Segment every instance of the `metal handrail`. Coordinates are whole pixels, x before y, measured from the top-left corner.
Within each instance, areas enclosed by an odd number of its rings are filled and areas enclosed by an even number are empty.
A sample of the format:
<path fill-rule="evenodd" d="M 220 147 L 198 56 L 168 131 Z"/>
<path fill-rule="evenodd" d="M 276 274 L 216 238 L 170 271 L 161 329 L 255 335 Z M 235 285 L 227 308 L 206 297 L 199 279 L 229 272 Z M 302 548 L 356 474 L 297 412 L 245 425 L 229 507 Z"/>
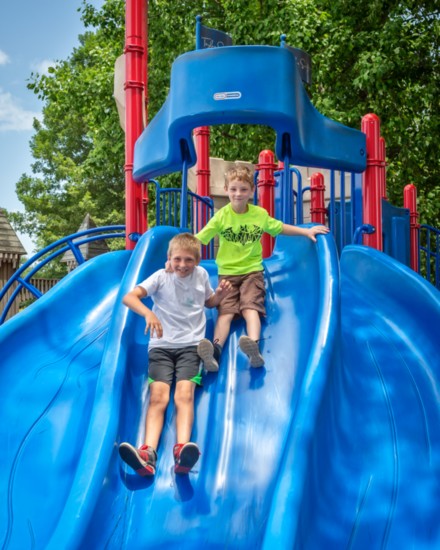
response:
<path fill-rule="evenodd" d="M 189 190 L 186 191 L 187 201 L 189 209 L 189 219 L 186 215 L 182 217 L 182 209 L 179 203 L 182 193 L 182 188 L 161 188 L 158 180 L 150 179 L 149 184 L 155 185 L 156 197 L 156 225 L 169 225 L 179 227 L 182 229 L 189 229 L 194 233 L 198 231 L 212 216 L 214 211 L 214 201 L 209 197 L 202 197 Z M 214 242 L 212 241 L 207 245 L 202 245 L 202 258 L 214 258 Z"/>
<path fill-rule="evenodd" d="M 63 238 L 49 245 L 37 253 L 24 263 L 13 275 L 7 282 L 0 292 L 0 302 L 4 298 L 11 287 L 14 283 L 18 283 L 16 287 L 7 302 L 0 317 L 0 326 L 4 322 L 11 306 L 21 290 L 25 288 L 29 291 L 37 298 L 42 296 L 41 292 L 33 285 L 30 283 L 30 279 L 40 270 L 52 260 L 70 250 L 71 250 L 78 264 L 82 264 L 86 261 L 79 247 L 93 241 L 115 238 L 125 238 L 125 226 L 121 225 L 114 225 L 88 229 Z M 108 233 L 110 231 L 118 231 L 118 233 Z M 107 232 L 103 234 L 95 235 L 93 234 Z M 24 274 L 30 267 L 31 269 L 24 275 Z M 32 269 L 31 267 L 36 263 Z"/>

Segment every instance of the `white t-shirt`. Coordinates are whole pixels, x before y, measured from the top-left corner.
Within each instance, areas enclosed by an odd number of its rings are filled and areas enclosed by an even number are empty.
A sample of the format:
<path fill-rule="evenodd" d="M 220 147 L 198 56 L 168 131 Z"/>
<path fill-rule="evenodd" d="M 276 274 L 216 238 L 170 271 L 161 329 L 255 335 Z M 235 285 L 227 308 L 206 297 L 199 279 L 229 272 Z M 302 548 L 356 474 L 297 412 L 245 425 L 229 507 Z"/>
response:
<path fill-rule="evenodd" d="M 153 299 L 154 304 L 152 309 L 163 325 L 163 335 L 161 339 L 150 335 L 149 348 L 157 347 L 170 348 L 176 348 L 196 345 L 205 337 L 206 319 L 204 307 L 205 302 L 214 292 L 210 284 L 207 270 L 197 265 L 192 274 L 183 278 L 178 276 L 174 273 L 168 273 L 163 269 L 159 270 L 138 285 L 146 290 L 149 297 Z"/>

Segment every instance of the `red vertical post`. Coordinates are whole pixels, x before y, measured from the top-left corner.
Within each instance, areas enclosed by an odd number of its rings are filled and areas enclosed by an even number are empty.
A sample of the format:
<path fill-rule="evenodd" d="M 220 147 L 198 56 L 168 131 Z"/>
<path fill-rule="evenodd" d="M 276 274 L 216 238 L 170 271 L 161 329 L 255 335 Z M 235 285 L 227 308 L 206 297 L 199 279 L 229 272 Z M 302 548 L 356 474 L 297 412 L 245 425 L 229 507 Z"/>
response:
<path fill-rule="evenodd" d="M 196 142 L 197 161 L 196 170 L 196 191 L 197 195 L 204 197 L 210 196 L 210 130 L 208 126 L 203 126 L 195 129 L 194 134 Z M 194 229 L 196 233 L 201 230 L 206 224 L 208 220 L 208 211 L 205 205 L 194 199 L 196 208 L 196 221 Z M 202 247 L 202 258 L 208 257 L 208 251 L 206 247 Z"/>
<path fill-rule="evenodd" d="M 133 181 L 133 159 L 135 142 L 143 130 L 145 117 L 144 102 L 146 95 L 146 64 L 147 54 L 146 50 L 147 26 L 147 0 L 127 0 L 126 7 L 125 60 L 125 130 L 125 179 L 126 201 L 126 249 L 133 249 L 138 237 L 147 226 L 145 207 L 145 194 L 142 186 Z"/>
<path fill-rule="evenodd" d="M 380 131 L 380 118 L 376 115 L 371 113 L 366 115 L 362 119 L 362 131 L 366 134 L 367 166 L 363 176 L 363 220 L 364 224 L 369 224 L 375 228 L 375 232 L 370 234 L 363 234 L 363 243 L 366 245 L 381 251 L 383 250 L 382 221 L 382 200 L 380 172 L 382 163 L 381 158 Z"/>
<path fill-rule="evenodd" d="M 311 221 L 314 223 L 325 224 L 326 209 L 325 206 L 325 196 L 324 198 L 325 191 L 324 176 L 318 172 L 311 175 L 310 183 L 311 191 L 311 208 L 310 206 Z"/>
<path fill-rule="evenodd" d="M 144 52 L 144 57 L 141 64 L 142 76 L 142 80 L 144 84 L 142 108 L 143 112 L 143 128 L 147 125 L 148 117 L 148 38 L 148 0 L 144 0 L 144 13 L 140 16 L 144 18 L 141 26 L 142 34 L 142 42 L 145 48 Z M 142 234 L 146 232 L 148 228 L 148 205 L 149 201 L 148 186 L 148 182 L 143 182 L 141 185 L 141 203 L 140 226 L 140 233 Z"/>
<path fill-rule="evenodd" d="M 258 178 L 258 191 L 259 203 L 261 207 L 266 209 L 270 216 L 274 217 L 274 188 L 275 184 L 274 171 L 278 168 L 274 161 L 274 155 L 272 151 L 268 150 L 264 150 L 260 152 L 257 167 L 259 171 Z M 269 257 L 272 253 L 274 245 L 274 238 L 265 233 L 261 239 L 263 251 L 263 257 L 265 258 Z"/>
<path fill-rule="evenodd" d="M 203 126 L 195 129 L 194 131 L 194 135 L 196 139 L 197 161 L 196 170 L 197 183 L 196 192 L 199 196 L 206 197 L 210 196 L 210 141 L 209 143 L 210 130 L 208 126 Z M 207 221 L 201 213 L 203 211 L 199 209 L 197 219 L 197 223 L 196 232 L 200 231 Z"/>
<path fill-rule="evenodd" d="M 410 210 L 410 265 L 413 270 L 418 273 L 419 269 L 419 233 L 420 225 L 418 222 L 419 214 L 417 210 L 417 190 L 415 184 L 407 184 L 404 189 L 404 207 Z"/>

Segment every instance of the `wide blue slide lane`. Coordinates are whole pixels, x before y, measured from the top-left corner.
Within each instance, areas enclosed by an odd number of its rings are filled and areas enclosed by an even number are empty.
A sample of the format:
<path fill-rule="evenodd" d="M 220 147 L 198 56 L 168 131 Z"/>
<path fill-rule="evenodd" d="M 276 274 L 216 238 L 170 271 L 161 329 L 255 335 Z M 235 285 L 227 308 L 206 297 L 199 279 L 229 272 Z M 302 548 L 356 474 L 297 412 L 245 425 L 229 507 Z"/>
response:
<path fill-rule="evenodd" d="M 265 274 L 268 287 L 267 320 L 264 324 L 262 349 L 267 361 L 265 369 L 250 369 L 247 358 L 239 351 L 237 341 L 244 328 L 240 322 L 235 325 L 223 355 L 220 372 L 205 376 L 203 387 L 197 391 L 194 439 L 200 446 L 202 454 L 194 472 L 187 476 L 174 476 L 172 450 L 175 441 L 174 410 L 170 403 L 158 455 L 157 473 L 154 479 L 141 479 L 119 459 L 116 443 L 126 440 L 138 445 L 142 439 L 147 385 L 147 358 L 143 319 L 128 310 L 119 302 L 124 293 L 163 264 L 171 229 L 158 227 L 148 232 L 138 243 L 123 280 L 97 383 L 97 396 L 79 470 L 61 518 L 48 548 L 57 548 L 68 541 L 69 548 L 82 548 L 92 539 L 97 547 L 167 548 L 174 543 L 180 548 L 220 547 L 248 548 L 259 545 L 262 538 L 289 426 L 301 398 L 302 384 L 317 348 L 320 356 L 326 355 L 330 307 L 337 293 L 332 296 L 327 289 L 338 287 L 322 264 L 321 256 L 328 259 L 331 237 L 319 237 L 317 246 L 308 239 L 279 237 L 273 257 L 265 262 Z M 203 264 L 212 275 L 212 285 L 217 281 L 215 263 L 208 261 Z M 208 333 L 212 334 L 215 312 L 210 311 L 208 321 Z"/>
<path fill-rule="evenodd" d="M 329 378 L 315 432 L 300 510 L 293 510 L 298 529 L 294 547 L 299 549 L 332 548 L 402 548 L 432 549 L 440 547 L 440 356 L 439 352 L 440 294 L 435 288 L 407 267 L 384 254 L 364 246 L 349 246 L 344 249 L 341 260 L 341 321 L 340 350 L 335 355 L 334 367 Z"/>
<path fill-rule="evenodd" d="M 45 548 L 59 518 L 71 486 L 83 445 L 93 403 L 98 373 L 116 295 L 129 258 L 129 252 L 121 251 L 106 254 L 84 264 L 62 280 L 47 294 L 0 328 L 0 424 L 2 449 L 0 456 L 0 547 L 14 549 Z"/>

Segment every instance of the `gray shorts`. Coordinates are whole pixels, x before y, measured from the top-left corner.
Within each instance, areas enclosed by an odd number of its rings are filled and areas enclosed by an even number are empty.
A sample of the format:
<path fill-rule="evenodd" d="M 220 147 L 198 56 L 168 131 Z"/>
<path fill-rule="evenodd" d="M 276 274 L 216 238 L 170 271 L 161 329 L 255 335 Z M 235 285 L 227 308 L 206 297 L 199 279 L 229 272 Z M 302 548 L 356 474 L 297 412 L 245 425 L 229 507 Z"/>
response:
<path fill-rule="evenodd" d="M 160 381 L 172 385 L 174 379 L 178 382 L 182 380 L 188 380 L 198 385 L 201 385 L 202 373 L 201 360 L 197 353 L 197 346 L 188 346 L 181 348 L 164 348 L 156 347 L 149 349 L 149 365 L 148 369 L 149 383 Z"/>

